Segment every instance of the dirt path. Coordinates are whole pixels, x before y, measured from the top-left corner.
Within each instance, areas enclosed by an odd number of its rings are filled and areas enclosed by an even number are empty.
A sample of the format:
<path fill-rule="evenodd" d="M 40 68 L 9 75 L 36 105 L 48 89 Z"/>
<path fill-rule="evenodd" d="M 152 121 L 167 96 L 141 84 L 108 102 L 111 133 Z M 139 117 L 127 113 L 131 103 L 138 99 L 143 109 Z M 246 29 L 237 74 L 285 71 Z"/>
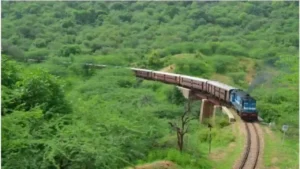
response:
<path fill-rule="evenodd" d="M 125 168 L 128 169 L 178 169 L 177 165 L 174 163 L 170 161 L 157 161 L 152 163 L 140 165 L 133 167 Z"/>

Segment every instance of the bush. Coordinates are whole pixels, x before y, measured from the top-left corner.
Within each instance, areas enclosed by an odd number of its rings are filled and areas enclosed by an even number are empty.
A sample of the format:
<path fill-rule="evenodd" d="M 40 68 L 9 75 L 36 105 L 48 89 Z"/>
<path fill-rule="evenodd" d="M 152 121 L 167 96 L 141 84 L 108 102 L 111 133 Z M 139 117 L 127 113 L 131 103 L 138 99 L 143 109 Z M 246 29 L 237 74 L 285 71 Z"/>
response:
<path fill-rule="evenodd" d="M 185 98 L 181 92 L 177 87 L 173 87 L 173 89 L 172 90 L 168 90 L 167 93 L 166 92 L 168 98 L 171 103 L 178 104 L 182 104 L 184 103 L 186 99 Z"/>
<path fill-rule="evenodd" d="M 199 44 L 198 50 L 204 54 L 207 55 L 212 55 L 214 52 L 211 47 L 210 44 L 201 44 L 200 46 Z"/>
<path fill-rule="evenodd" d="M 236 64 L 238 61 L 235 57 L 229 56 L 223 55 L 225 56 L 214 56 L 212 59 L 215 66 L 216 72 L 221 74 L 225 74 L 229 69 L 230 71 L 230 68 L 236 66 Z"/>
<path fill-rule="evenodd" d="M 39 62 L 40 62 L 44 60 L 48 57 L 49 53 L 49 50 L 45 49 L 35 49 L 26 53 L 26 58 L 29 59 L 33 59 L 38 61 Z"/>
<path fill-rule="evenodd" d="M 78 54 L 82 53 L 81 52 L 81 48 L 77 45 L 65 45 L 67 46 L 63 46 L 60 50 L 60 55 L 66 57 L 68 57 L 73 54 L 73 55 Z"/>
<path fill-rule="evenodd" d="M 234 83 L 242 87 L 246 87 L 247 83 L 246 85 L 245 80 L 246 73 L 244 72 L 235 72 L 231 73 L 228 73 L 228 75 L 232 78 Z"/>
<path fill-rule="evenodd" d="M 26 72 L 22 78 L 22 80 L 17 83 L 18 87 L 19 87 L 20 97 L 19 99 L 23 108 L 27 111 L 37 106 L 41 106 L 43 112 L 49 115 L 56 113 L 64 113 L 62 114 L 70 113 L 70 108 L 68 104 L 64 98 L 64 93 L 59 81 L 57 78 L 42 70 L 33 70 L 35 71 Z"/>
<path fill-rule="evenodd" d="M 152 52 L 151 54 L 147 56 L 148 63 L 147 63 L 149 67 L 154 68 L 159 68 L 163 66 L 163 62 L 161 61 L 160 54 L 156 51 L 152 51 Z"/>
<path fill-rule="evenodd" d="M 244 48 L 238 44 L 237 43 L 227 42 L 224 42 L 217 44 L 217 49 L 216 47 L 215 53 L 224 55 L 241 56 L 248 56 L 248 54 L 246 53 Z"/>
<path fill-rule="evenodd" d="M 19 67 L 16 63 L 16 62 L 9 59 L 8 56 L 4 55 L 2 55 L 1 66 L 1 85 L 3 85 L 11 88 L 12 87 L 13 87 L 20 78 L 19 75 L 20 68 Z"/>
<path fill-rule="evenodd" d="M 18 61 L 25 61 L 25 57 L 23 51 L 24 50 L 22 50 L 16 46 L 12 45 L 13 44 L 5 43 L 5 41 L 2 45 L 2 53 L 7 55 L 12 58 Z"/>
<path fill-rule="evenodd" d="M 158 160 L 169 160 L 174 162 L 184 168 L 195 169 L 197 168 L 200 169 L 210 168 L 211 166 L 211 165 L 207 160 L 202 157 L 198 156 L 193 156 L 187 153 L 181 153 L 177 150 L 173 149 L 169 149 L 167 150 L 157 150 L 150 152 L 150 153 L 147 158 L 147 161 L 150 162 Z"/>
<path fill-rule="evenodd" d="M 47 41 L 45 39 L 37 38 L 36 40 L 35 38 L 34 45 L 38 48 L 43 48 L 47 46 Z"/>
<path fill-rule="evenodd" d="M 176 69 L 175 72 L 178 73 L 190 75 L 199 76 L 204 78 L 207 77 L 212 74 L 213 70 L 213 67 L 209 64 L 202 60 L 188 59 L 177 59 L 174 61 L 176 65 Z"/>

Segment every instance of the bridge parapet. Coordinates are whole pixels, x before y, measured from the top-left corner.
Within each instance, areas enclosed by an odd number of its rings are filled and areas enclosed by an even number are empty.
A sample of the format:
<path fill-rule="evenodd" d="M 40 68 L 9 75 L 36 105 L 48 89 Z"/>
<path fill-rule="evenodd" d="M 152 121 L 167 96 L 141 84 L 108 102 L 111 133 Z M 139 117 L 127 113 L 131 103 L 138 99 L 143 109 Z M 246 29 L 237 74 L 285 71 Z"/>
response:
<path fill-rule="evenodd" d="M 190 92 L 191 94 L 191 90 L 190 89 L 178 86 L 177 87 L 181 92 L 186 99 L 189 99 L 191 95 Z"/>
<path fill-rule="evenodd" d="M 229 121 L 230 122 L 235 122 L 236 120 L 232 113 L 227 107 L 223 106 L 222 107 L 222 112 L 226 114 L 227 114 Z"/>

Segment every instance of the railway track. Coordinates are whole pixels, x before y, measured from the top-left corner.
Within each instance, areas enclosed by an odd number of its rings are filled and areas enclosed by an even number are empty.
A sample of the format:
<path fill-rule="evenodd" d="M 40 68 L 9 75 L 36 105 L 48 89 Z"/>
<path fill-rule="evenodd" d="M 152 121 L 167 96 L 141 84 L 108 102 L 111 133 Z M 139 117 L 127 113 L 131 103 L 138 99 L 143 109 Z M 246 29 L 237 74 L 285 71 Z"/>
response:
<path fill-rule="evenodd" d="M 256 123 L 250 123 L 244 122 L 247 134 L 247 141 L 245 151 L 242 158 L 239 166 L 238 169 L 256 169 L 257 167 L 258 159 L 260 152 L 260 140 L 256 125 L 254 124 Z"/>

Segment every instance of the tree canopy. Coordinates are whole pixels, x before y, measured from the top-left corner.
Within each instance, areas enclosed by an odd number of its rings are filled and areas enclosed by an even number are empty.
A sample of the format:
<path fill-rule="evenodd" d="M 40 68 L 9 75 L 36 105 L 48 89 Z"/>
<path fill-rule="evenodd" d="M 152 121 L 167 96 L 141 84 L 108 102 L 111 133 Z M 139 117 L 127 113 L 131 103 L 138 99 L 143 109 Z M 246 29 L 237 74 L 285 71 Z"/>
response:
<path fill-rule="evenodd" d="M 184 109 L 185 100 L 176 88 L 158 83 L 136 79 L 130 71 L 121 67 L 135 67 L 159 70 L 171 67 L 172 72 L 216 80 L 245 90 L 255 97 L 260 116 L 267 122 L 276 122 L 278 130 L 283 123 L 291 126 L 287 135 L 290 140 L 299 136 L 298 105 L 298 91 L 299 67 L 298 63 L 299 43 L 299 17 L 298 2 L 286 1 L 252 2 L 205 2 L 201 1 L 165 2 L 24 2 L 3 1 L 2 6 L 2 44 L 1 58 L 2 118 L 2 167 L 7 169 L 24 168 L 59 168 L 63 169 L 74 168 L 122 168 L 161 159 L 171 160 L 182 167 L 192 169 L 215 167 L 215 163 L 209 159 L 206 153 L 209 130 L 203 125 L 199 125 L 197 120 L 192 120 L 185 138 L 182 154 L 176 149 L 176 133 L 170 129 L 168 122 L 178 120 Z M 219 150 L 237 139 L 227 127 L 226 119 L 221 119 L 212 131 L 213 143 Z M 97 70 L 84 65 L 88 63 L 103 64 L 115 66 Z M 198 116 L 200 102 L 191 105 L 191 114 Z M 293 162 L 284 167 L 292 168 Z"/>

